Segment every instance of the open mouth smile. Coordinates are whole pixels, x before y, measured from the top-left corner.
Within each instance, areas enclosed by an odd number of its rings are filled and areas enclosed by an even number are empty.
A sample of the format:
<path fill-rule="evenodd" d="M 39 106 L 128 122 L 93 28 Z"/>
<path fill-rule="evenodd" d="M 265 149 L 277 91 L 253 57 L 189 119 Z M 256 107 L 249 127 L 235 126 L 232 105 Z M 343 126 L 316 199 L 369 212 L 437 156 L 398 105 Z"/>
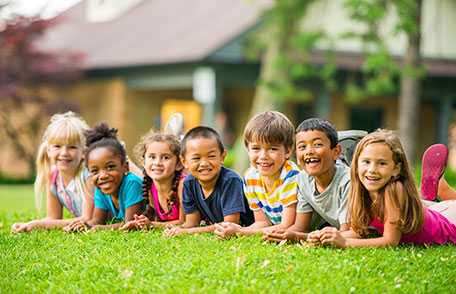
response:
<path fill-rule="evenodd" d="M 305 159 L 304 162 L 307 165 L 315 165 L 321 162 L 321 160 L 317 158 L 307 158 L 309 159 Z"/>

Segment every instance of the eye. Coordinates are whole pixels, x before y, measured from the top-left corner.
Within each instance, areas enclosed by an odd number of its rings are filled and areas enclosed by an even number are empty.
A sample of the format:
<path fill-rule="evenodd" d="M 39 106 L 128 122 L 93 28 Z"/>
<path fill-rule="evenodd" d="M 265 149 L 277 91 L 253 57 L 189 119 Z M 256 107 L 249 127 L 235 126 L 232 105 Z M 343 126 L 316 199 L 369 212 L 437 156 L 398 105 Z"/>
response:
<path fill-rule="evenodd" d="M 200 157 L 191 157 L 190 161 L 191 160 L 192 161 L 196 161 L 200 159 Z"/>
<path fill-rule="evenodd" d="M 278 151 L 279 149 L 279 147 L 273 146 L 274 147 L 270 147 L 270 150 L 274 151 Z"/>
<path fill-rule="evenodd" d="M 91 168 L 90 170 L 89 168 L 89 173 L 93 176 L 97 175 L 98 173 L 98 169 L 96 168 Z"/>
<path fill-rule="evenodd" d="M 169 155 L 165 155 L 161 158 L 163 158 L 163 160 L 168 160 L 172 157 Z"/>
<path fill-rule="evenodd" d="M 315 143 L 312 145 L 316 148 L 320 148 L 323 147 L 323 144 L 321 143 Z"/>
<path fill-rule="evenodd" d="M 297 146 L 297 150 L 300 151 L 304 151 L 306 147 L 306 145 L 304 144 L 300 144 Z"/>
<path fill-rule="evenodd" d="M 214 155 L 211 155 L 207 156 L 211 159 L 213 159 L 217 157 Z"/>
<path fill-rule="evenodd" d="M 116 165 L 114 164 L 108 164 L 107 166 L 107 170 L 110 171 L 114 170 L 116 167 Z"/>

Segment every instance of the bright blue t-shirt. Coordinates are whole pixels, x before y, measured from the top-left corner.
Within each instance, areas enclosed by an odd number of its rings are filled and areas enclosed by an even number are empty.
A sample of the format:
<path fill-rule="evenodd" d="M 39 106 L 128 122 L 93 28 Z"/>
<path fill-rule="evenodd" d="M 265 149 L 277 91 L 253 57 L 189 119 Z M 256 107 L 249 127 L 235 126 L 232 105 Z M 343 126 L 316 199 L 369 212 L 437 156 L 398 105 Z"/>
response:
<path fill-rule="evenodd" d="M 94 203 L 97 208 L 110 212 L 114 220 L 120 221 L 124 220 L 125 216 L 125 212 L 127 208 L 140 202 L 143 200 L 142 191 L 142 180 L 136 175 L 130 172 L 125 176 L 123 178 L 119 190 L 118 196 L 119 198 L 119 210 L 115 207 L 110 195 L 104 194 L 99 188 L 95 188 L 94 199 Z"/>

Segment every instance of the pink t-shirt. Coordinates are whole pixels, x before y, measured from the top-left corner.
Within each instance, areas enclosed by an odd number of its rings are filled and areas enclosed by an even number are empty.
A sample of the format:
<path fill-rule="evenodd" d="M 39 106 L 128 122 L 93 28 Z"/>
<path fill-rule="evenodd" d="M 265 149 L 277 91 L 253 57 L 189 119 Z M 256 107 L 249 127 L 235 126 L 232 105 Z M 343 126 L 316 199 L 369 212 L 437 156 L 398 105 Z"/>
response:
<path fill-rule="evenodd" d="M 156 213 L 157 216 L 160 221 L 167 221 L 178 220 L 179 218 L 179 201 L 177 201 L 173 204 L 168 212 L 165 212 L 160 205 L 158 197 L 158 192 L 155 187 L 153 183 L 152 184 L 150 190 L 152 197 L 153 203 Z M 185 179 L 186 174 L 182 173 L 181 174 L 179 180 L 179 182 Z"/>
<path fill-rule="evenodd" d="M 439 213 L 424 206 L 424 220 L 422 229 L 416 233 L 412 233 L 402 234 L 400 243 L 410 243 L 420 245 L 429 244 L 440 244 L 451 243 L 456 244 L 456 226 Z M 384 228 L 384 224 L 377 219 L 373 219 L 370 225 L 374 227 L 380 234 L 383 234 Z"/>

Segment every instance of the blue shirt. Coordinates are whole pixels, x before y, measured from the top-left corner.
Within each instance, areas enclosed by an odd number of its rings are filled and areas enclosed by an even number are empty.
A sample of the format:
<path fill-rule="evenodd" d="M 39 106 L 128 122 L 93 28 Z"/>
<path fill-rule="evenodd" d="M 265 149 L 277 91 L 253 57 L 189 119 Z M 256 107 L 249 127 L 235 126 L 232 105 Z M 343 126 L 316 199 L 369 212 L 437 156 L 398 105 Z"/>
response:
<path fill-rule="evenodd" d="M 113 219 L 122 221 L 125 217 L 125 212 L 127 208 L 140 202 L 143 200 L 142 191 L 142 180 L 136 175 L 130 172 L 125 176 L 123 177 L 119 189 L 118 195 L 119 209 L 115 207 L 113 202 L 111 196 L 103 193 L 99 188 L 95 188 L 94 199 L 95 208 L 96 207 L 103 210 L 107 210 L 111 214 Z"/>
<path fill-rule="evenodd" d="M 250 225 L 253 221 L 253 213 L 248 207 L 243 191 L 243 183 L 241 177 L 232 170 L 222 167 L 213 191 L 206 199 L 204 196 L 203 191 L 201 186 L 197 179 L 191 175 L 187 176 L 184 182 L 183 201 L 183 206 L 185 214 L 190 214 L 199 211 L 203 219 L 211 223 L 218 223 L 223 221 L 225 216 L 237 213 L 240 213 L 241 219 L 240 221 L 242 225 Z"/>

